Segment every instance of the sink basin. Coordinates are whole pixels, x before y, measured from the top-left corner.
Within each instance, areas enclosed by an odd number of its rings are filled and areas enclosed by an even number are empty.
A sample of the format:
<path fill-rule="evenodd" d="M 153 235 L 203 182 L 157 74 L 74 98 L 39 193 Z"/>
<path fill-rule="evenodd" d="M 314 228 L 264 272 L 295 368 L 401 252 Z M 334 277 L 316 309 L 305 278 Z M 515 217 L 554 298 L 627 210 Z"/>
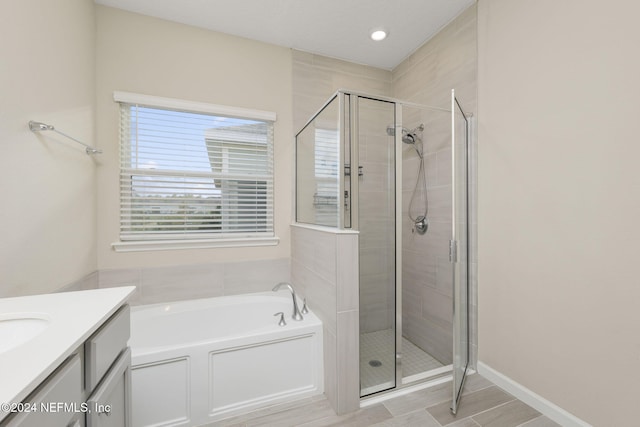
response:
<path fill-rule="evenodd" d="M 41 333 L 51 324 L 44 314 L 12 314 L 0 315 L 0 354 L 11 350 L 29 341 L 37 336 Z"/>

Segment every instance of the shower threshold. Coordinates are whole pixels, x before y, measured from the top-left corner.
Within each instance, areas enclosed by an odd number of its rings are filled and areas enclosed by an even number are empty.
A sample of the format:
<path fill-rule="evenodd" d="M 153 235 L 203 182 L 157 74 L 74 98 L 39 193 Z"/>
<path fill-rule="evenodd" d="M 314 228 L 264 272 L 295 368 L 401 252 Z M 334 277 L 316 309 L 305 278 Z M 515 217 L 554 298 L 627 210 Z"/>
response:
<path fill-rule="evenodd" d="M 404 382 L 402 386 L 390 389 L 363 397 L 360 400 L 360 408 L 363 408 L 378 404 L 387 400 L 415 392 L 416 391 L 430 388 L 442 384 L 452 382 L 452 365 L 448 365 L 441 368 L 438 368 L 428 373 L 428 378 L 416 382 L 408 383 Z"/>
<path fill-rule="evenodd" d="M 367 388 L 361 389 L 362 397 L 362 401 L 384 396 L 383 400 L 440 384 L 447 381 L 451 381 L 452 365 L 446 365 L 439 368 L 435 368 L 431 370 L 410 376 L 403 377 L 400 385 L 395 387 L 392 381 Z"/>

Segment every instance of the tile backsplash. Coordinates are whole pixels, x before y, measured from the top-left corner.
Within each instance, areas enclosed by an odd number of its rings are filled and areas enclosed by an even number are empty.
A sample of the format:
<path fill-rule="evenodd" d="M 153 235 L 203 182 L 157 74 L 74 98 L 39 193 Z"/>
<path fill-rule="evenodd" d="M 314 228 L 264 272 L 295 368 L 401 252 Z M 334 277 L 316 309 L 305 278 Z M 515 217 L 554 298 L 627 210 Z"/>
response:
<path fill-rule="evenodd" d="M 290 281 L 290 260 L 286 258 L 278 259 L 215 263 L 146 268 L 116 269 L 106 269 L 98 271 L 97 287 L 102 288 L 133 285 L 138 287 L 131 301 L 131 305 L 150 304 L 171 301 L 270 291 L 275 284 L 282 281 Z"/>

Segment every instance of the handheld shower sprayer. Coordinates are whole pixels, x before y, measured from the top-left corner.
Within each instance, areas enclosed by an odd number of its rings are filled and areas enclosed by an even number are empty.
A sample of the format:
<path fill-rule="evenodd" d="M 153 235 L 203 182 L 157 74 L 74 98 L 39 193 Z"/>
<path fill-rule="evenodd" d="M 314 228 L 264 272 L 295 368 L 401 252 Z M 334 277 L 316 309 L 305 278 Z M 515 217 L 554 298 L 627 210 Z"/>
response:
<path fill-rule="evenodd" d="M 421 235 L 426 233 L 429 224 L 427 219 L 428 207 L 426 176 L 424 168 L 424 161 L 422 141 L 422 133 L 424 130 L 424 124 L 421 124 L 412 130 L 402 127 L 402 142 L 413 146 L 420 159 L 417 177 L 409 205 L 408 215 L 413 223 L 413 230 Z M 424 210 L 419 213 L 415 216 L 413 214 L 413 206 L 418 193 L 421 193 L 424 200 Z M 388 126 L 386 131 L 389 136 L 394 136 L 396 127 L 392 126 Z"/>

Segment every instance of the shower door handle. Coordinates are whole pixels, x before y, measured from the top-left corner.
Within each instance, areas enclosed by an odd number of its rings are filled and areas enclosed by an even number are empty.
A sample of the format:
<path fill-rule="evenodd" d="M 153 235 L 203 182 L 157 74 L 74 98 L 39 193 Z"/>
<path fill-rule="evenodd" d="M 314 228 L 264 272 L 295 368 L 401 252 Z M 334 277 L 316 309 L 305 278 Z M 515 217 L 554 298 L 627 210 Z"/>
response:
<path fill-rule="evenodd" d="M 457 241 L 455 240 L 450 240 L 449 251 L 449 258 L 451 263 L 455 263 L 458 261 L 457 250 Z"/>

